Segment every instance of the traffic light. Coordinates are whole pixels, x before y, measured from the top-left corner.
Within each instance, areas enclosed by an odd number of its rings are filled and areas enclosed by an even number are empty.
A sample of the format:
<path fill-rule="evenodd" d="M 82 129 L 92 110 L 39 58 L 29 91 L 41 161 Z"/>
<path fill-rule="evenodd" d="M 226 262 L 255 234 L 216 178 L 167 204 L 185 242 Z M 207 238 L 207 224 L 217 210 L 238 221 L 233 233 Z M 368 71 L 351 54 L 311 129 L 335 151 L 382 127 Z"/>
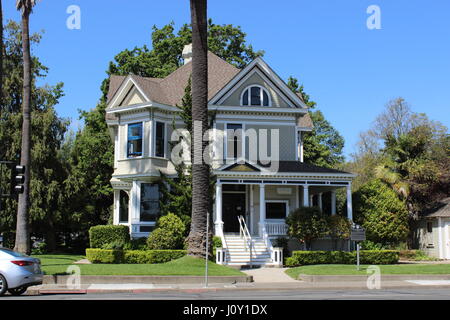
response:
<path fill-rule="evenodd" d="M 20 165 L 16 165 L 12 167 L 11 174 L 11 195 L 16 194 L 20 194 L 24 192 L 25 174 L 25 166 Z"/>

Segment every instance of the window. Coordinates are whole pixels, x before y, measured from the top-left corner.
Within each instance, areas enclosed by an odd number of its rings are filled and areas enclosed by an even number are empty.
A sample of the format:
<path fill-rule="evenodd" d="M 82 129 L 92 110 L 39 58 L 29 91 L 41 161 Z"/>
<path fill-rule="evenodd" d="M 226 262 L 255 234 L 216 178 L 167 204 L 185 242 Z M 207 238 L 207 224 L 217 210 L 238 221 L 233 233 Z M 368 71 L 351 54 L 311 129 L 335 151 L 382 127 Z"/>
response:
<path fill-rule="evenodd" d="M 427 222 L 427 231 L 428 233 L 432 233 L 433 229 L 433 224 L 430 220 L 430 222 Z"/>
<path fill-rule="evenodd" d="M 142 146 L 143 128 L 142 123 L 135 123 L 133 124 L 129 124 L 128 127 L 128 132 L 127 153 L 127 157 L 137 157 L 142 156 Z"/>
<path fill-rule="evenodd" d="M 160 212 L 159 201 L 159 187 L 157 184 L 143 183 L 141 185 L 140 214 L 140 222 L 156 222 Z"/>
<path fill-rule="evenodd" d="M 158 157 L 165 157 L 165 123 L 160 122 L 156 122 L 155 135 L 155 156 Z"/>
<path fill-rule="evenodd" d="M 253 106 L 269 106 L 270 104 L 269 94 L 268 94 L 267 90 L 259 86 L 250 86 L 243 91 L 241 104 L 244 106 L 250 105 Z"/>
<path fill-rule="evenodd" d="M 227 130 L 226 134 L 227 138 L 227 153 L 227 158 L 230 159 L 236 159 L 240 157 L 242 157 L 242 145 L 243 141 L 242 136 L 243 135 L 242 128 L 242 124 L 227 124 Z"/>
<path fill-rule="evenodd" d="M 266 201 L 266 219 L 272 219 L 283 220 L 286 218 L 288 209 L 288 201 Z"/>
<path fill-rule="evenodd" d="M 123 223 L 127 223 L 129 219 L 128 210 L 129 198 L 128 193 L 122 190 L 120 191 L 119 200 L 119 222 Z"/>

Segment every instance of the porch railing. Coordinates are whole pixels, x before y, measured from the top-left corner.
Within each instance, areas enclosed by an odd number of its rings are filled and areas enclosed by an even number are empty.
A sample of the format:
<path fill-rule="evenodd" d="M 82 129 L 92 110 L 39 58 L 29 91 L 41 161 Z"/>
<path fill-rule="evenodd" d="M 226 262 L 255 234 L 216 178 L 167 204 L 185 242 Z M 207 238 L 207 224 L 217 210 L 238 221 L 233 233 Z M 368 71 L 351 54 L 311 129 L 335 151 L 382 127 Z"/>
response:
<path fill-rule="evenodd" d="M 266 220 L 266 231 L 269 237 L 270 236 L 282 236 L 287 235 L 288 226 L 283 222 L 267 222 Z"/>
<path fill-rule="evenodd" d="M 240 237 L 245 239 L 244 240 L 246 251 L 248 248 L 249 252 L 250 261 L 250 267 L 252 267 L 252 238 L 250 233 L 247 227 L 245 220 L 243 216 L 238 216 L 238 219 L 240 227 Z"/>

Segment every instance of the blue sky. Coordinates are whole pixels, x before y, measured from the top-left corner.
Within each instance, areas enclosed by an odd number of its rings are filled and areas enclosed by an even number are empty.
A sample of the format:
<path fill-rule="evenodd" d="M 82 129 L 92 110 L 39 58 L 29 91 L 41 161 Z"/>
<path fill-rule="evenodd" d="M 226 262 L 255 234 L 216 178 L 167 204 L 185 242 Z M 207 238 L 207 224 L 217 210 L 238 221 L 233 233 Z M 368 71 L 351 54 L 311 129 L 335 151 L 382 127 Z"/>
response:
<path fill-rule="evenodd" d="M 248 43 L 266 52 L 264 59 L 285 80 L 291 75 L 297 77 L 305 86 L 306 91 L 346 140 L 345 155 L 353 152 L 359 133 L 367 129 L 389 100 L 402 95 L 409 103 L 414 111 L 427 113 L 430 118 L 450 126 L 450 18 L 450 1 L 446 0 L 339 0 L 300 0 L 258 1 L 216 0 L 209 2 L 208 14 L 216 24 L 240 25 L 247 34 Z M 33 51 L 50 70 L 46 82 L 53 84 L 60 81 L 65 83 L 65 96 L 56 108 L 60 116 L 73 118 L 73 127 L 77 127 L 78 109 L 88 110 L 95 106 L 100 96 L 100 86 L 109 62 L 121 50 L 150 43 L 151 27 L 156 24 L 159 28 L 173 20 L 177 28 L 190 19 L 188 0 L 149 1 L 145 0 L 41 0 L 35 9 L 31 23 L 32 31 L 46 30 L 42 42 Z M 369 5 L 378 5 L 381 10 L 381 30 L 369 30 L 365 24 L 369 14 L 365 13 Z M 66 26 L 68 5 L 78 5 L 81 9 L 81 30 L 69 30 Z M 20 19 L 12 0 L 3 0 L 5 19 Z"/>

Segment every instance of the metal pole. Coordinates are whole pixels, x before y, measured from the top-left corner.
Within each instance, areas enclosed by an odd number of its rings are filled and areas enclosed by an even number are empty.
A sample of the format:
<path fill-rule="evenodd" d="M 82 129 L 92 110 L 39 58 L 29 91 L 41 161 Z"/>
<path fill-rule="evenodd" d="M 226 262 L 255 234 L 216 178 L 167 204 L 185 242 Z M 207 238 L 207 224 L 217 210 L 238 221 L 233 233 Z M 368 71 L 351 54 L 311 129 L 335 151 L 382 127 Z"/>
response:
<path fill-rule="evenodd" d="M 208 287 L 208 264 L 209 246 L 209 210 L 207 213 L 206 236 L 206 248 L 205 267 L 205 288 Z"/>
<path fill-rule="evenodd" d="M 360 268 L 360 247 L 359 242 L 356 242 L 357 252 L 357 269 L 359 272 Z"/>

